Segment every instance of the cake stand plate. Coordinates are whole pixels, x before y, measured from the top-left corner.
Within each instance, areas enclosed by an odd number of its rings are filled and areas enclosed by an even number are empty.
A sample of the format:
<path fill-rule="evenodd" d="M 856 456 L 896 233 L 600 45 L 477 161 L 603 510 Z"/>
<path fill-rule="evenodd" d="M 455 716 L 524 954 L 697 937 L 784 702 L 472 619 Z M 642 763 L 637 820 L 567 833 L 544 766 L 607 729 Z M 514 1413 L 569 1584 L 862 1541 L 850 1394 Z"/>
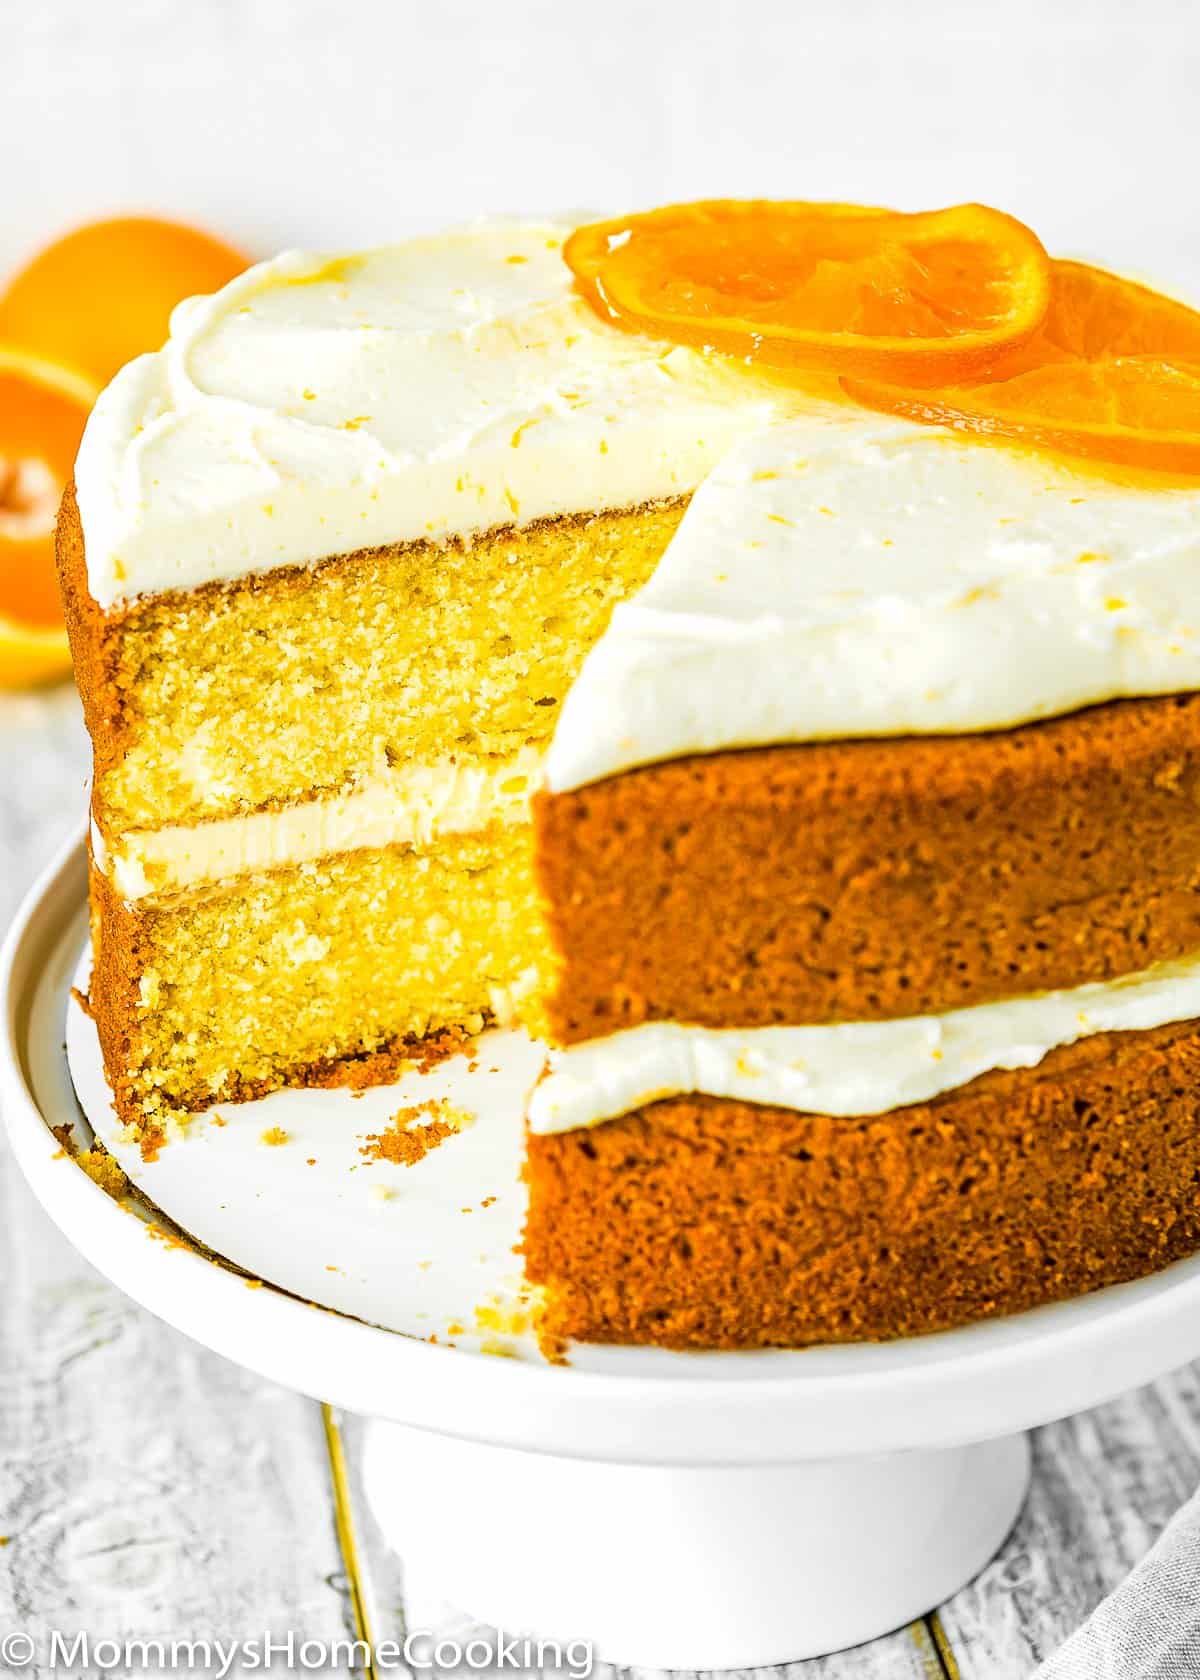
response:
<path fill-rule="evenodd" d="M 662 1667 L 744 1667 L 816 1655 L 876 1636 L 933 1607 L 984 1565 L 1016 1517 L 1028 1479 L 1027 1427 L 1102 1401 L 1200 1354 L 1200 1258 L 1183 1262 L 1152 1278 L 1003 1321 L 895 1344 L 757 1353 L 682 1354 L 650 1349 L 572 1347 L 567 1366 L 545 1364 L 522 1321 L 527 1309 L 519 1262 L 521 1105 L 541 1051 L 519 1034 L 485 1034 L 467 1055 L 379 1090 L 281 1093 L 254 1104 L 218 1106 L 148 1163 L 117 1131 L 89 1019 L 72 998 L 86 936 L 84 849 L 74 841 L 32 889 L 0 957 L 0 1088 L 14 1154 L 44 1207 L 81 1252 L 127 1294 L 196 1340 L 267 1377 L 371 1418 L 365 1469 L 368 1494 L 386 1535 L 439 1573 L 451 1598 L 508 1632 L 591 1641 L 605 1659 Z M 398 1109 L 443 1097 L 477 1118 L 411 1168 L 375 1158 L 372 1143 Z M 98 1137 L 132 1181 L 118 1201 L 71 1158 Z"/>

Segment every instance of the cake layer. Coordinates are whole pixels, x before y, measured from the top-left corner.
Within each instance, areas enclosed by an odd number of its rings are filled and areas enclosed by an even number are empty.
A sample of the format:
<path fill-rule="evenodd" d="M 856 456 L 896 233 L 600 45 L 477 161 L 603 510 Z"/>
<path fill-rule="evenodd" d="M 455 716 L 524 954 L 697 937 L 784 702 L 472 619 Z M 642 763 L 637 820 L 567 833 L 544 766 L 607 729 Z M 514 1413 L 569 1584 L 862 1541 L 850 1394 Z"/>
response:
<path fill-rule="evenodd" d="M 487 763 L 548 742 L 563 697 L 618 600 L 647 579 L 682 515 L 679 503 L 505 530 L 477 540 L 395 546 L 335 560 L 318 567 L 149 599 L 106 617 L 87 595 L 84 548 L 77 509 L 68 493 L 59 526 L 60 565 L 76 672 L 95 749 L 94 811 L 109 848 L 126 832 L 226 817 L 320 793 L 339 794 L 410 763 Z"/>
<path fill-rule="evenodd" d="M 1038 1306 L 1148 1274 L 1200 1248 L 1200 1143 L 1195 1094 L 1200 1075 L 1200 1023 L 1190 1022 L 1141 1033 L 1099 1036 L 1053 1052 L 1034 1070 L 990 1073 L 950 1096 L 871 1118 L 832 1118 L 702 1096 L 674 1097 L 589 1130 L 528 1138 L 530 1210 L 524 1241 L 527 1277 L 548 1291 L 550 1337 L 700 1348 L 792 1346 L 915 1335 Z"/>
<path fill-rule="evenodd" d="M 618 611 L 570 692 L 547 763 L 548 784 L 558 792 L 652 761 L 766 743 L 993 730 L 1068 712 L 1107 699 L 1200 689 L 1200 637 L 1194 582 L 1200 562 L 1200 489 L 1172 487 L 903 421 L 830 407 L 741 440 L 703 484 L 650 583 Z"/>
<path fill-rule="evenodd" d="M 552 1053 L 549 1070 L 531 1095 L 527 1116 L 532 1132 L 546 1133 L 594 1125 L 672 1095 L 701 1094 L 828 1115 L 877 1114 L 942 1095 L 992 1070 L 1033 1067 L 1054 1049 L 1100 1033 L 1141 1031 L 1200 1016 L 1200 952 L 1112 981 L 892 1021 L 770 1027 L 746 1030 L 649 1023 Z"/>
<path fill-rule="evenodd" d="M 475 225 L 368 252 L 329 256 L 293 252 L 254 268 L 210 298 L 191 299 L 174 313 L 167 347 L 130 363 L 97 402 L 87 428 L 76 474 L 87 536 L 90 595 L 104 610 L 150 593 L 188 589 L 375 546 L 484 531 L 511 521 L 635 505 L 692 491 L 736 437 L 798 407 L 798 393 L 727 358 L 713 358 L 606 327 L 576 292 L 560 251 L 571 223 L 535 221 Z"/>
<path fill-rule="evenodd" d="M 652 766 L 566 794 L 536 796 L 537 863 L 551 939 L 561 963 L 546 1009 L 556 1040 L 570 1044 L 660 1019 L 721 1028 L 895 1019 L 1113 979 L 1200 949 L 1200 696 L 1116 702 L 1074 716 L 988 735 L 771 747 Z"/>
<path fill-rule="evenodd" d="M 528 822 L 530 797 L 540 774 L 541 753 L 529 747 L 498 763 L 461 763 L 451 760 L 387 770 L 346 794 L 306 800 L 241 816 L 125 833 L 110 848 L 94 823 L 91 838 L 93 860 L 123 899 L 132 900 L 175 893 L 237 877 L 311 861 L 346 851 L 392 845 L 427 846 L 445 834 L 478 832 L 494 823 Z"/>
<path fill-rule="evenodd" d="M 90 1001 L 120 1115 L 146 1132 L 176 1111 L 256 1097 L 283 1085 L 329 1081 L 340 1062 L 395 1056 L 445 1028 L 477 1031 L 487 1020 L 509 1020 L 536 991 L 546 956 L 540 944 L 526 825 L 494 826 L 478 834 L 445 837 L 430 850 L 396 847 L 365 850 L 243 879 L 230 888 L 139 906 L 123 902 L 103 875 L 92 869 L 94 961 Z"/>

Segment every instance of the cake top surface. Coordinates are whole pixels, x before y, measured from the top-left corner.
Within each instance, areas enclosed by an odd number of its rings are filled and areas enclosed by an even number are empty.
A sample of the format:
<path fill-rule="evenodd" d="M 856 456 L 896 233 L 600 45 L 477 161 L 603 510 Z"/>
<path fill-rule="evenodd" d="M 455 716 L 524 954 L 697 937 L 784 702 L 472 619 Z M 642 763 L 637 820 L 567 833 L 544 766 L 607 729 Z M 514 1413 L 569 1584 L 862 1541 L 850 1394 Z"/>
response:
<path fill-rule="evenodd" d="M 1148 490 L 1042 455 L 967 440 L 952 432 L 885 417 L 832 409 L 774 425 L 736 445 L 698 490 L 653 578 L 614 615 L 567 698 L 546 766 L 549 785 L 561 790 L 657 759 L 777 741 L 960 732 L 1007 727 L 1123 695 L 1143 695 L 1200 688 L 1200 488 Z"/>
<path fill-rule="evenodd" d="M 75 472 L 91 594 L 106 611 L 141 595 L 228 580 L 383 544 L 478 531 L 553 515 L 639 505 L 693 490 L 736 438 L 804 405 L 797 391 L 735 362 L 607 328 L 576 292 L 560 251 L 570 225 L 540 222 L 482 225 L 364 253 L 333 257 L 290 253 L 252 269 L 217 294 L 180 305 L 165 349 L 130 363 L 102 395 L 89 422 Z"/>
<path fill-rule="evenodd" d="M 909 352 L 913 341 L 835 330 L 841 309 L 860 326 L 898 289 L 920 315 L 930 245 L 913 266 L 913 217 L 880 267 L 868 211 L 830 277 L 768 239 L 774 275 L 749 270 L 741 230 L 723 244 L 705 205 L 631 219 L 651 232 L 577 230 L 569 221 L 487 223 L 349 256 L 287 254 L 176 310 L 165 349 L 130 363 L 98 401 L 75 470 L 92 596 L 116 613 L 140 596 L 219 583 L 386 544 L 469 534 L 557 515 L 623 508 L 695 492 L 691 506 L 649 586 L 618 610 L 565 704 L 546 770 L 558 790 L 667 757 L 777 741 L 1002 728 L 1113 697 L 1200 688 L 1200 622 L 1191 585 L 1200 559 L 1200 487 L 963 434 L 1023 426 L 1050 388 L 1071 426 L 1112 410 L 1121 450 L 1181 436 L 1185 464 L 1195 438 L 1163 431 L 1192 399 L 1189 373 L 1143 355 L 1158 334 L 1161 354 L 1200 352 L 1200 315 L 1082 264 L 1054 264 L 1050 304 L 1017 290 L 1040 323 L 1033 373 L 934 392 L 889 387 L 871 346 Z M 824 321 L 815 337 L 835 376 L 796 378 L 767 354 L 794 355 L 789 318 L 797 309 Z M 863 354 L 889 418 L 846 397 L 836 370 Z M 947 353 L 961 381 L 967 352 L 952 338 L 923 341 L 921 368 Z M 1050 263 L 1031 234 L 1003 273 L 1020 276 Z M 592 297 L 569 256 L 582 238 L 593 270 Z M 1116 360 L 1099 361 L 1070 340 L 1108 338 Z M 944 264 L 960 266 L 963 224 L 957 211 Z M 732 332 L 727 354 L 703 349 L 706 334 Z M 720 315 L 733 288 L 746 320 Z M 682 248 L 697 273 L 675 270 Z M 647 319 L 677 342 L 646 335 Z"/>

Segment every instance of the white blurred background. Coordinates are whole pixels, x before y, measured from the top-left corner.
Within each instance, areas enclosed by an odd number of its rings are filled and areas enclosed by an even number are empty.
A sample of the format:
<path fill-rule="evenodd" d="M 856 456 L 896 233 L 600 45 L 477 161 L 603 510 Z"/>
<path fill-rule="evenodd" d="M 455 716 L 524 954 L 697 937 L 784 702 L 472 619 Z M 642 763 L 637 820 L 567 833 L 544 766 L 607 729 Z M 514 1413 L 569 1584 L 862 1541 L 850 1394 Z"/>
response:
<path fill-rule="evenodd" d="M 839 197 L 918 209 L 978 197 L 1030 220 L 1051 248 L 1200 289 L 1200 222 L 1194 185 L 1200 146 L 1200 6 L 1186 0 L 1017 0 L 981 5 L 965 0 L 445 0 L 3 0 L 0 39 L 0 134 L 5 177 L 0 269 L 68 224 L 113 210 L 151 210 L 201 222 L 256 255 L 287 245 L 345 246 L 483 212 L 580 206 L 605 210 L 704 195 Z"/>

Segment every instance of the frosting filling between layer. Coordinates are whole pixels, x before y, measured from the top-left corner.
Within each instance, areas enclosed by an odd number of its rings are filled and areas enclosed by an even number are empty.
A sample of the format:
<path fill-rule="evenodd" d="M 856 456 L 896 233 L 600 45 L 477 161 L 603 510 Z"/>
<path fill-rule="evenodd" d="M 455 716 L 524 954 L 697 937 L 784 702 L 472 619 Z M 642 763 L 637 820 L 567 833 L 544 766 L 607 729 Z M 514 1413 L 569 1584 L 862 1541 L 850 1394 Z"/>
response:
<path fill-rule="evenodd" d="M 527 1116 L 533 1133 L 551 1133 L 590 1126 L 666 1097 L 695 1093 L 834 1116 L 868 1116 L 924 1101 L 961 1086 L 992 1069 L 1033 1068 L 1053 1049 L 1099 1033 L 1146 1030 L 1200 1016 L 1200 957 L 1199 953 L 1116 980 L 961 1009 L 937 1015 L 867 1023 L 858 1022 L 742 1030 L 651 1023 L 551 1053 L 548 1070 L 531 1095 Z"/>
<path fill-rule="evenodd" d="M 449 759 L 426 764 L 412 763 L 379 774 L 336 797 L 299 801 L 279 808 L 194 824 L 127 832 L 108 843 L 93 824 L 92 851 L 98 866 L 126 901 L 201 887 L 243 874 L 292 866 L 344 851 L 400 844 L 426 847 L 440 835 L 478 831 L 491 824 L 527 821 L 530 798 L 540 777 L 541 749 L 529 746 L 501 764 L 461 762 Z"/>

